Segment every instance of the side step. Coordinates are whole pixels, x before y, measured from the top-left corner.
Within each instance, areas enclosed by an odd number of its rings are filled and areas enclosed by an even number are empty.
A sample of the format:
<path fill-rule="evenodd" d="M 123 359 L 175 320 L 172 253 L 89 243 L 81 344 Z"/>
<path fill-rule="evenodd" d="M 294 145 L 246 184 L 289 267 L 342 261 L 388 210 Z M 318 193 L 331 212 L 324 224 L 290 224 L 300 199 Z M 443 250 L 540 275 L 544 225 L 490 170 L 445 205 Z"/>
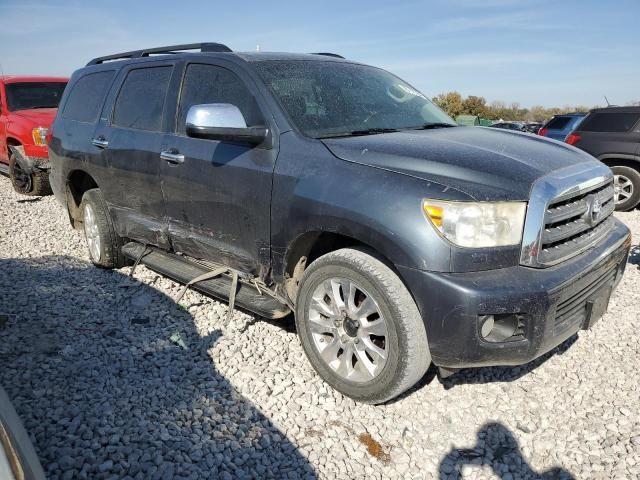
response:
<path fill-rule="evenodd" d="M 130 242 L 122 247 L 122 251 L 125 256 L 133 260 L 137 259 L 142 255 L 140 262 L 152 270 L 181 283 L 185 284 L 193 279 L 210 271 L 206 267 L 175 254 L 150 246 L 145 246 L 136 242 Z M 287 305 L 266 293 L 259 293 L 256 286 L 238 280 L 235 302 L 238 306 L 269 319 L 282 318 L 291 312 Z M 193 284 L 191 288 L 221 300 L 228 301 L 232 283 L 231 278 L 225 274 L 217 277 Z"/>

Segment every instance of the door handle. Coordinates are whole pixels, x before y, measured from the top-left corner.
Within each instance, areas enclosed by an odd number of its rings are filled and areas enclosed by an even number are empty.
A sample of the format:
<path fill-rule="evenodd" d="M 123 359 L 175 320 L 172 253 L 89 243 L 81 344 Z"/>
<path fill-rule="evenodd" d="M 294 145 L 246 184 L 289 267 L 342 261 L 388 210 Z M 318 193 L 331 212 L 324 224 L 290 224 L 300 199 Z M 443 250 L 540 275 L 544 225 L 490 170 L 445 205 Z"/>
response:
<path fill-rule="evenodd" d="M 92 139 L 91 143 L 95 146 L 99 148 L 103 149 L 107 148 L 109 143 L 105 138 L 104 136 L 99 136 L 99 137 Z"/>
<path fill-rule="evenodd" d="M 184 163 L 185 158 L 183 154 L 178 153 L 177 149 L 171 149 L 169 150 L 161 151 L 160 156 L 161 159 L 166 161 L 172 164 L 180 164 Z"/>

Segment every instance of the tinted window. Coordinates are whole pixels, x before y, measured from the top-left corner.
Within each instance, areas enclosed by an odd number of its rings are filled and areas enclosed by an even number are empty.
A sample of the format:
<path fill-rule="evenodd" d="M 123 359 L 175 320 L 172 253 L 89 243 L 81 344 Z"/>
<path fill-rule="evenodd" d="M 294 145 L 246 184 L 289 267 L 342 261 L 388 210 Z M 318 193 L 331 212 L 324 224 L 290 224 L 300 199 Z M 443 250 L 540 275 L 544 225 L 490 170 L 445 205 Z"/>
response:
<path fill-rule="evenodd" d="M 41 108 L 57 108 L 67 82 L 22 82 L 20 83 L 8 83 L 6 86 L 6 93 L 8 110 L 12 111 Z"/>
<path fill-rule="evenodd" d="M 226 103 L 234 105 L 239 108 L 248 127 L 264 124 L 257 102 L 245 85 L 234 73 L 221 67 L 201 64 L 191 64 L 187 68 L 183 83 L 182 91 L 178 109 L 178 116 L 177 133 L 185 133 L 186 114 L 191 106 L 201 104 Z"/>
<path fill-rule="evenodd" d="M 456 123 L 421 93 L 394 75 L 377 68 L 343 62 L 321 61 L 258 61 L 255 67 L 283 106 L 293 123 L 306 135 L 317 138 L 358 134 L 358 132 L 382 129 L 406 129 L 419 128 L 428 123 L 442 123 L 455 127 Z"/>
<path fill-rule="evenodd" d="M 611 112 L 607 113 L 595 113 L 590 115 L 583 123 L 580 130 L 584 131 L 603 132 L 627 132 L 631 130 L 640 118 L 640 113 L 616 113 Z"/>
<path fill-rule="evenodd" d="M 547 129 L 560 130 L 565 129 L 571 121 L 571 117 L 563 116 L 555 117 L 548 122 L 546 126 Z"/>
<path fill-rule="evenodd" d="M 115 106 L 113 117 L 113 124 L 124 127 L 152 131 L 157 131 L 161 130 L 164 105 L 172 70 L 172 66 L 137 69 L 130 71 L 119 93 Z"/>
<path fill-rule="evenodd" d="M 106 92 L 115 72 L 113 71 L 104 71 L 86 75 L 82 77 L 74 84 L 70 93 L 65 103 L 61 117 L 84 122 L 94 122 L 97 118 Z"/>

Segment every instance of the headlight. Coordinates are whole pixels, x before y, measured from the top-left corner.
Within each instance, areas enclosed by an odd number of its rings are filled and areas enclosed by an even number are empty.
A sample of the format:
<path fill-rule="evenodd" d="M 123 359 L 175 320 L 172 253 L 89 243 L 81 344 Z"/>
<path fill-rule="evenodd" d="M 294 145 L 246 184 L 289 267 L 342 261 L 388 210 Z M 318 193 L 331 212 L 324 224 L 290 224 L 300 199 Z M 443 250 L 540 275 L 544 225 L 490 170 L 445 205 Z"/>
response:
<path fill-rule="evenodd" d="M 46 146 L 46 136 L 48 132 L 48 129 L 43 127 L 37 127 L 32 130 L 32 137 L 35 145 L 38 146 Z"/>
<path fill-rule="evenodd" d="M 454 202 L 424 199 L 423 204 L 423 210 L 426 216 L 444 237 L 452 243 L 460 247 L 477 248 L 516 245 L 521 243 L 526 210 L 526 202 Z"/>

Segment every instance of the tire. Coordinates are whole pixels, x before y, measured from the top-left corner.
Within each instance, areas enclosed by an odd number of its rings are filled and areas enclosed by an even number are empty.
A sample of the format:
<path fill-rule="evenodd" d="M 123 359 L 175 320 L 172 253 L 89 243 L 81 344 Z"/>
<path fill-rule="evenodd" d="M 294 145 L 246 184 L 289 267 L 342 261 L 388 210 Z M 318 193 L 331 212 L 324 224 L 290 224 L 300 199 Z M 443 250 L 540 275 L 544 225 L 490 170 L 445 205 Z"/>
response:
<path fill-rule="evenodd" d="M 296 303 L 296 327 L 304 350 L 310 362 L 319 375 L 336 390 L 357 401 L 372 404 L 382 403 L 399 395 L 410 388 L 424 376 L 431 362 L 424 323 L 416 305 L 407 289 L 397 275 L 384 263 L 367 250 L 345 248 L 327 254 L 314 261 L 302 275 Z M 341 300 L 345 305 L 346 316 L 336 316 Z M 352 285 L 355 292 L 352 302 L 344 291 L 351 291 Z M 370 311 L 377 309 L 376 313 L 368 315 L 363 309 Z"/>
<path fill-rule="evenodd" d="M 9 160 L 9 176 L 15 191 L 23 195 L 38 196 L 51 195 L 52 192 L 49 181 L 49 175 L 48 171 L 38 171 L 31 174 L 26 174 L 22 169 L 16 158 L 15 154 L 11 153 Z"/>
<path fill-rule="evenodd" d="M 634 209 L 640 202 L 640 171 L 631 167 L 625 166 L 613 166 L 611 169 L 615 176 L 616 188 L 619 182 L 624 181 L 625 188 L 617 194 L 620 196 L 620 201 L 616 201 L 616 211 L 628 211 Z"/>
<path fill-rule="evenodd" d="M 116 233 L 109 213 L 100 190 L 96 188 L 86 191 L 83 196 L 81 201 L 80 210 L 82 214 L 82 221 L 89 252 L 90 259 L 94 265 L 107 269 L 120 268 L 126 265 L 127 261 L 121 251 L 123 241 Z"/>

